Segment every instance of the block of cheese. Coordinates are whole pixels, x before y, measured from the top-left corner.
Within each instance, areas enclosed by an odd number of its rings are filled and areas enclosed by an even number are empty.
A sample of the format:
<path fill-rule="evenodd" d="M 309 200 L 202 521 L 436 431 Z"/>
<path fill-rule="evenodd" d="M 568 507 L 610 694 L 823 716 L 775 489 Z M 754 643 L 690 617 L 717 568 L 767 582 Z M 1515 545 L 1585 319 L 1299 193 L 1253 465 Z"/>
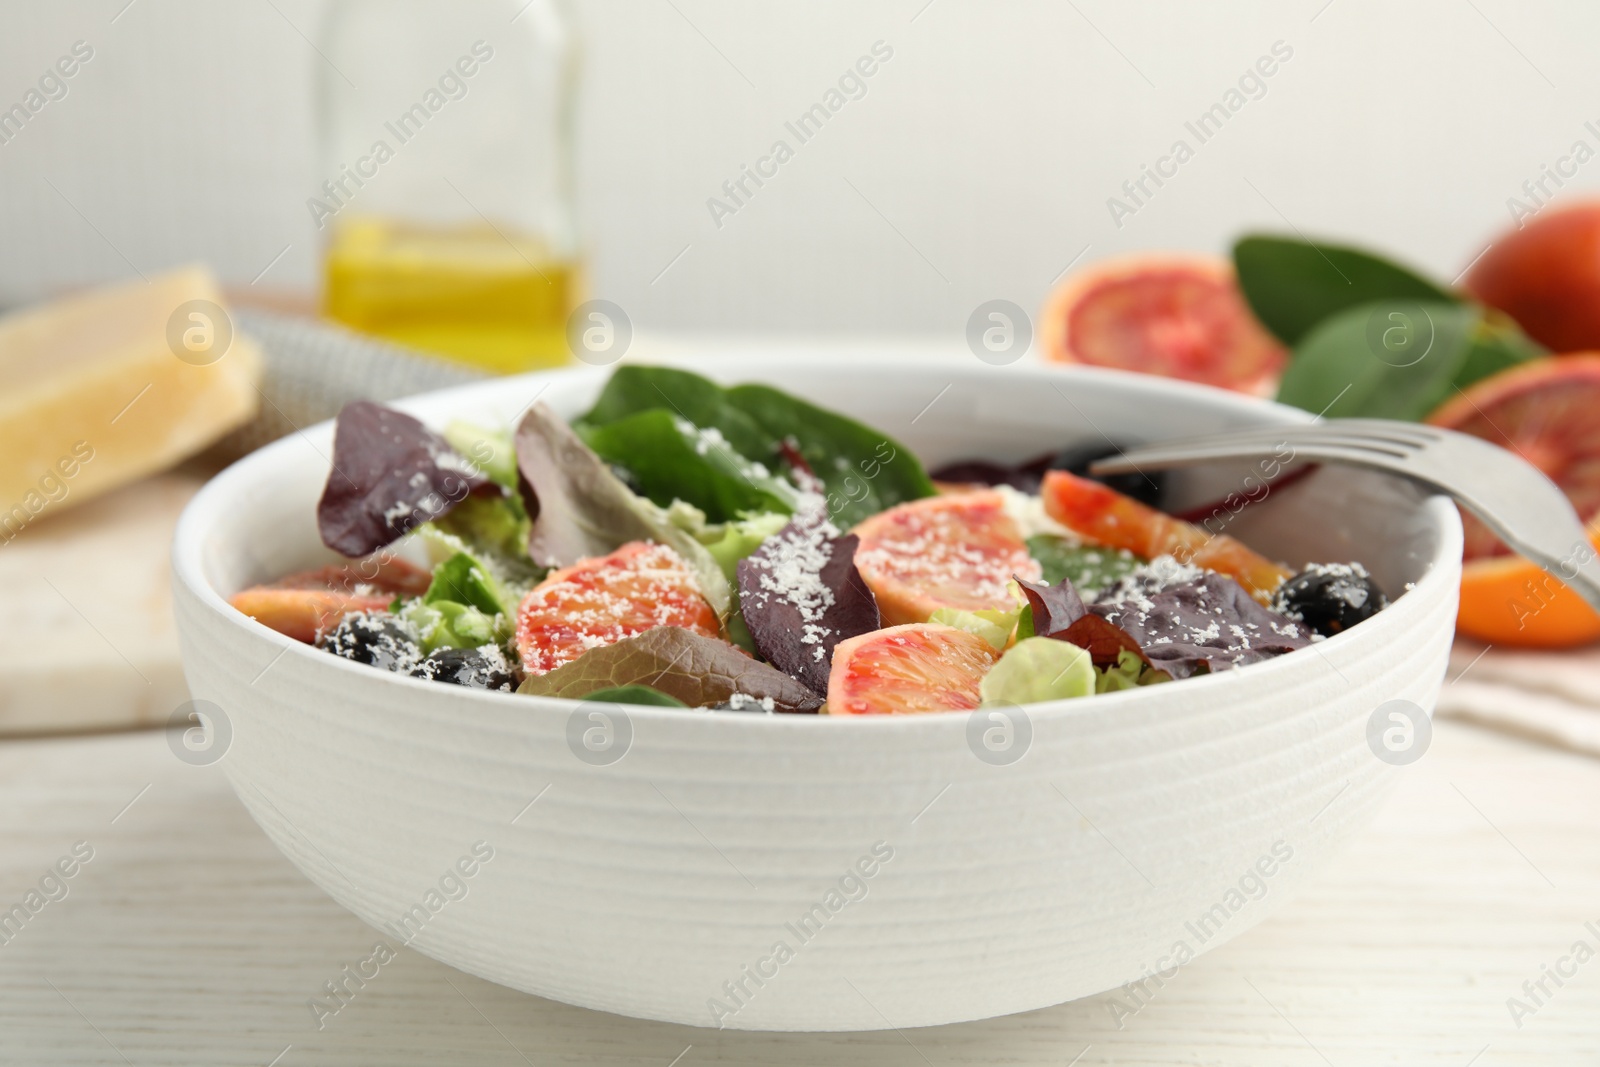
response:
<path fill-rule="evenodd" d="M 0 317 L 0 544 L 8 542 L 46 511 L 55 512 L 179 462 L 252 417 L 259 403 L 260 352 L 237 332 L 222 305 L 217 283 L 204 268 L 190 267 L 81 294 Z"/>

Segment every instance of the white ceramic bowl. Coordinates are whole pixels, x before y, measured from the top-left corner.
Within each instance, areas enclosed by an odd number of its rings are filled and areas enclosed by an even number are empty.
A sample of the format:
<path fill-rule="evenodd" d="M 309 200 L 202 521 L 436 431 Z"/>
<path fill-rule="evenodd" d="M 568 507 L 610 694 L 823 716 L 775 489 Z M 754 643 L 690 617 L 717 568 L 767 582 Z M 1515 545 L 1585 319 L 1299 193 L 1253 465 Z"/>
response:
<path fill-rule="evenodd" d="M 958 713 L 868 720 L 631 709 L 613 737 L 632 732 L 624 757 L 605 766 L 580 760 L 569 740 L 595 705 L 467 690 L 387 675 L 293 642 L 234 612 L 224 598 L 246 585 L 329 559 L 313 523 L 332 438 L 327 424 L 262 449 L 224 472 L 192 501 L 173 548 L 177 615 L 192 695 L 220 707 L 233 736 L 221 764 L 253 817 L 294 864 L 338 902 L 395 940 L 472 974 L 559 1001 L 645 1018 L 758 1030 L 852 1030 L 926 1026 L 1000 1015 L 1071 1000 L 1172 968 L 1261 921 L 1369 820 L 1397 769 L 1376 758 L 1365 737 L 1373 710 L 1397 697 L 1431 710 L 1445 669 L 1455 607 L 1462 533 L 1452 504 L 1384 476 L 1326 468 L 1246 511 L 1230 530 L 1285 561 L 1362 559 L 1398 599 L 1378 617 L 1316 646 L 1241 670 L 1128 693 L 1032 706 L 1025 755 L 1007 766 L 979 760 L 968 738 L 992 724 Z M 966 455 L 1019 459 L 1077 439 L 1146 440 L 1236 426 L 1304 421 L 1305 414 L 1212 390 L 1109 371 L 787 359 L 707 372 L 730 381 L 758 378 L 880 426 L 931 464 Z M 399 406 L 437 425 L 454 416 L 508 423 L 536 393 L 566 415 L 583 410 L 605 377 L 591 370 L 500 380 L 417 398 Z M 1237 469 L 1182 484 L 1190 500 L 1239 488 Z"/>

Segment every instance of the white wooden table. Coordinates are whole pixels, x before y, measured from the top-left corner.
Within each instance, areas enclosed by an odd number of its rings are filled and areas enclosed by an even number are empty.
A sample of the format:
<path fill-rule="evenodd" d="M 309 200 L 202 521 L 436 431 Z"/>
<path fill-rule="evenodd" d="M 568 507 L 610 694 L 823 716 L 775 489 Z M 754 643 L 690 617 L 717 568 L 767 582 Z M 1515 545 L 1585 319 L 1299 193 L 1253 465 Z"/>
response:
<path fill-rule="evenodd" d="M 218 770 L 178 762 L 157 732 L 0 742 L 0 910 L 15 904 L 80 840 L 94 848 L 93 859 L 66 881 L 68 896 L 44 905 L 0 951 L 0 1064 L 399 1065 L 593 1064 L 696 1065 L 1223 1064 L 1445 1067 L 1600 1064 L 1600 957 L 1582 965 L 1518 1028 L 1506 1002 L 1583 940 L 1599 951 L 1600 864 L 1600 762 L 1442 721 L 1428 756 L 1402 775 L 1385 815 L 1305 894 L 1261 926 L 1188 966 L 1119 1030 L 1105 996 L 1000 1020 L 925 1030 L 845 1035 L 756 1035 L 627 1020 L 534 998 L 467 976 L 406 949 L 319 1031 L 306 1002 L 345 965 L 368 954 L 376 935 L 298 875 L 249 820 Z"/>

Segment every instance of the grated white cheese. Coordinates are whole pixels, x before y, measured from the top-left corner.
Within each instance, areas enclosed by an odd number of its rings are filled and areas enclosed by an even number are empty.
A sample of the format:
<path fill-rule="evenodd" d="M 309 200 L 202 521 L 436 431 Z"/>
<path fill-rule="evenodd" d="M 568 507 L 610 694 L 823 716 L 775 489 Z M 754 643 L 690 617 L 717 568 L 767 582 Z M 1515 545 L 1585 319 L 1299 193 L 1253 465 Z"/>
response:
<path fill-rule="evenodd" d="M 1051 535 L 1060 537 L 1075 546 L 1084 543 L 1080 536 L 1048 515 L 1041 497 L 1024 493 L 1010 486 L 1001 485 L 994 487 L 1002 499 L 1002 507 L 1017 525 L 1024 539 L 1038 535 Z"/>

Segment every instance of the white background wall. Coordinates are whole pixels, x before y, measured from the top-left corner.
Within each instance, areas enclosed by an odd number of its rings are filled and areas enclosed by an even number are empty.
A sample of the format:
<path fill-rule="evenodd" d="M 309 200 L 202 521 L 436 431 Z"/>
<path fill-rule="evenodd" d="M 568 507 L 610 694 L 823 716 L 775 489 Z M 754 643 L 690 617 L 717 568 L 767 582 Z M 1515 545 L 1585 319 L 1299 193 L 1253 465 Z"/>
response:
<path fill-rule="evenodd" d="M 643 329 L 958 332 L 976 303 L 1002 296 L 1034 309 L 1067 262 L 1156 247 L 1223 251 L 1242 228 L 1290 229 L 1370 243 L 1451 279 L 1510 218 L 1506 200 L 1580 138 L 1600 147 L 1582 123 L 1600 119 L 1600 4 L 1503 0 L 1302 0 L 1219 4 L 1098 0 L 579 0 L 576 11 L 586 49 L 580 128 L 581 218 L 593 268 L 593 293 L 620 302 Z M 246 285 L 288 246 L 259 284 L 278 288 L 314 285 L 318 239 L 304 204 L 321 178 L 311 143 L 315 0 L 88 0 L 52 3 L 0 2 L 0 106 L 9 106 L 78 38 L 92 43 L 96 58 L 0 154 L 0 304 L 201 257 L 233 285 Z M 704 202 L 880 38 L 894 47 L 894 60 L 746 206 L 717 229 Z M 1294 56 L 1137 214 L 1115 226 L 1105 202 L 1280 39 Z M 1591 161 L 1561 195 L 1600 188 L 1600 161 Z"/>

